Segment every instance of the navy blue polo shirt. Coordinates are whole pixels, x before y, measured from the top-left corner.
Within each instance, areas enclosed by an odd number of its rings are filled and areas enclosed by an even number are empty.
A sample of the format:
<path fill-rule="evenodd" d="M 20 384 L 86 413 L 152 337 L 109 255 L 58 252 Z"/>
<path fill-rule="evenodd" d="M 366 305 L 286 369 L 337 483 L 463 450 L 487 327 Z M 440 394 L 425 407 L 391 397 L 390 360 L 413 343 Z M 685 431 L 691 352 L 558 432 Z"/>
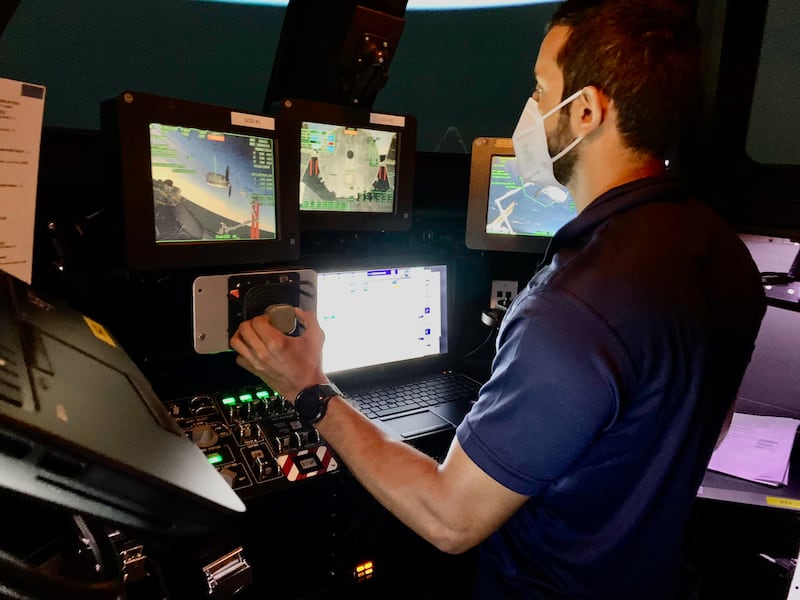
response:
<path fill-rule="evenodd" d="M 458 440 L 469 457 L 497 482 L 531 499 L 482 545 L 477 598 L 648 598 L 671 597 L 678 561 L 683 526 L 729 406 L 733 402 L 751 353 L 765 305 L 759 274 L 744 244 L 722 220 L 700 203 L 687 197 L 681 182 L 666 176 L 638 180 L 604 193 L 556 234 L 539 270 L 508 310 L 499 333 L 492 374 L 474 407 L 457 430 Z"/>

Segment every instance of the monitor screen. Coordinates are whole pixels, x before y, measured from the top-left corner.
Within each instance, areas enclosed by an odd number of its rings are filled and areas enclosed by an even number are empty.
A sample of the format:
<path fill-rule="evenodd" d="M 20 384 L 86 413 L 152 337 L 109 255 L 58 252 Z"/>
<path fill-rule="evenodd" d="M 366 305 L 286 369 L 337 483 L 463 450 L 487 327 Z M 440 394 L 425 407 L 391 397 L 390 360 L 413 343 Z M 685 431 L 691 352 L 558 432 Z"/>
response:
<path fill-rule="evenodd" d="M 270 138 L 157 123 L 149 123 L 155 229 L 155 240 L 157 244 L 195 240 L 222 242 L 247 239 L 276 239 L 276 205 L 274 140 Z"/>
<path fill-rule="evenodd" d="M 290 99 L 283 102 L 279 115 L 283 156 L 283 175 L 295 182 L 301 230 L 352 231 L 407 230 L 411 225 L 411 215 L 415 153 L 416 120 L 412 116 L 382 114 L 362 109 L 302 100 Z"/>
<path fill-rule="evenodd" d="M 277 125 L 274 117 L 239 112 L 230 108 L 133 92 L 125 92 L 103 104 L 103 130 L 115 162 L 113 171 L 122 196 L 122 233 L 125 265 L 132 269 L 150 270 L 272 263 L 296 259 L 299 254 L 297 222 L 298 207 L 282 189 Z"/>
<path fill-rule="evenodd" d="M 396 184 L 396 152 L 398 131 L 383 131 L 378 129 L 362 128 L 302 121 L 300 135 L 300 158 L 301 176 L 299 184 L 299 211 L 317 211 L 371 213 L 393 213 Z"/>
<path fill-rule="evenodd" d="M 577 212 L 572 196 L 561 187 L 522 182 L 517 172 L 512 142 L 509 138 L 477 138 L 473 144 L 471 162 L 466 237 L 466 246 L 472 249 L 536 253 L 543 253 L 550 239 L 564 224 L 576 216 Z"/>
<path fill-rule="evenodd" d="M 376 263 L 370 266 L 317 272 L 317 318 L 326 336 L 323 348 L 323 366 L 326 372 L 336 372 L 443 354 L 447 352 L 447 269 L 445 265 Z"/>

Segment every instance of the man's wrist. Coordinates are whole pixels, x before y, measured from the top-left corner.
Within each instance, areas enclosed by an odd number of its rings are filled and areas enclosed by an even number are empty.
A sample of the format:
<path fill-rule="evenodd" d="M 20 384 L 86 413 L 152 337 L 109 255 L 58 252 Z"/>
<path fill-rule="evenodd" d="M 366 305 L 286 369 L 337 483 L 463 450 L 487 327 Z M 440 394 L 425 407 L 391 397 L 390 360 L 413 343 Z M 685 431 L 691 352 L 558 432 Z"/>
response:
<path fill-rule="evenodd" d="M 322 420 L 326 413 L 329 401 L 333 397 L 342 395 L 341 391 L 332 382 L 327 382 L 320 384 L 316 384 L 303 389 L 297 395 L 294 402 L 295 410 L 302 421 L 309 425 L 314 425 L 318 423 Z"/>

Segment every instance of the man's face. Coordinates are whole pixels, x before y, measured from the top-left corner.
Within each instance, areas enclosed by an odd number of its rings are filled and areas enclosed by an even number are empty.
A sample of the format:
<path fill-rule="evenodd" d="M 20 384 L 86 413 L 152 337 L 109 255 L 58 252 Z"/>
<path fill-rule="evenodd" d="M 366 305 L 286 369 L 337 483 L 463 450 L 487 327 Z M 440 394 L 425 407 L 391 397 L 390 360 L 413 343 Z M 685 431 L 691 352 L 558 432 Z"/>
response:
<path fill-rule="evenodd" d="M 563 75 L 556 61 L 557 54 L 567 38 L 568 28 L 561 26 L 554 26 L 547 34 L 542 42 L 535 66 L 536 87 L 533 98 L 538 102 L 540 113 L 545 114 L 561 102 L 563 94 Z M 555 156 L 576 138 L 570 127 L 569 118 L 570 104 L 544 121 L 549 154 Z M 566 185 L 572 177 L 577 161 L 577 152 L 569 152 L 553 164 L 554 175 L 559 182 Z"/>

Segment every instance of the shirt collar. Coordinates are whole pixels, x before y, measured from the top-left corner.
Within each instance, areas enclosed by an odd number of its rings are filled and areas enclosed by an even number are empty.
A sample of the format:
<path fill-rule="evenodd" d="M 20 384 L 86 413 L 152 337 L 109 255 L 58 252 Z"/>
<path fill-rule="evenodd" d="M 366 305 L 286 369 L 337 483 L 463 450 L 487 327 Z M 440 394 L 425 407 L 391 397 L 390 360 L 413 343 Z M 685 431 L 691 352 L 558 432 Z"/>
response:
<path fill-rule="evenodd" d="M 652 202 L 668 200 L 673 201 L 686 201 L 685 184 L 683 180 L 671 174 L 663 174 L 633 181 L 611 189 L 599 196 L 578 215 L 558 230 L 549 244 L 540 266 L 547 265 L 560 248 L 573 245 L 578 240 L 583 238 L 593 230 L 613 216 L 640 205 Z"/>

